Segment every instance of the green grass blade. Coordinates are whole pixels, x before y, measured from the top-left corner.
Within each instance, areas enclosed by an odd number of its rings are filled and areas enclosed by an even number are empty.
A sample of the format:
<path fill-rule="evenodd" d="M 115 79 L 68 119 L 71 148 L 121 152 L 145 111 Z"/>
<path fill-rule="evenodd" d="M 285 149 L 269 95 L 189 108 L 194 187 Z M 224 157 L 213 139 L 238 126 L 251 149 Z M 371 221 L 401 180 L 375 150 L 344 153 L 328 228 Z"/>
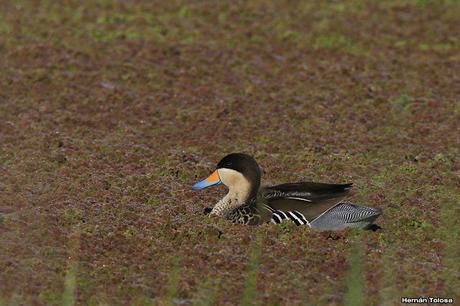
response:
<path fill-rule="evenodd" d="M 170 273 L 168 282 L 166 288 L 166 293 L 164 297 L 163 302 L 162 304 L 167 305 L 174 305 L 174 301 L 177 297 L 180 278 L 181 270 L 180 264 L 181 262 L 180 258 L 176 258 L 174 261 L 172 269 Z"/>
<path fill-rule="evenodd" d="M 437 197 L 441 203 L 440 219 L 442 223 L 438 231 L 439 236 L 446 246 L 442 254 L 443 271 L 441 276 L 444 284 L 445 291 L 445 295 L 449 297 L 459 297 L 458 290 L 460 287 L 460 265 L 458 259 L 460 256 L 459 240 L 460 236 L 459 230 L 460 226 L 459 219 L 460 208 L 459 210 L 460 196 L 455 191 L 447 188 L 441 188 L 437 194 Z"/>
<path fill-rule="evenodd" d="M 253 305 L 255 302 L 255 297 L 256 285 L 257 273 L 259 265 L 261 252 L 261 238 L 257 238 L 253 245 L 250 255 L 250 257 L 245 279 L 245 284 L 242 298 L 241 303 L 242 306 Z"/>
<path fill-rule="evenodd" d="M 64 282 L 64 291 L 62 297 L 62 306 L 70 306 L 75 305 L 76 278 L 78 261 L 79 252 L 80 244 L 80 234 L 76 231 L 70 239 L 70 243 L 69 248 L 70 248 L 69 255 L 67 271 Z"/>
<path fill-rule="evenodd" d="M 364 267 L 364 259 L 363 248 L 360 238 L 352 244 L 348 258 L 348 263 L 349 267 L 345 278 L 346 286 L 345 301 L 344 305 L 357 306 L 365 305 L 365 286 L 363 273 Z"/>

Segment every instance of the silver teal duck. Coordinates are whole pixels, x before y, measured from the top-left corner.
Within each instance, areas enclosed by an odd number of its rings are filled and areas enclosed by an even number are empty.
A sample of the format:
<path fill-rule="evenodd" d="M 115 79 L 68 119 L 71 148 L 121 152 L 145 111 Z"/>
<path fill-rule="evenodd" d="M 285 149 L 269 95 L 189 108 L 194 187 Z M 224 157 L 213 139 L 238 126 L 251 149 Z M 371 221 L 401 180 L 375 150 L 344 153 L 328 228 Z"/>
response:
<path fill-rule="evenodd" d="M 351 227 L 376 230 L 380 227 L 373 223 L 382 213 L 381 209 L 349 203 L 344 200 L 352 187 L 352 183 L 342 184 L 333 184 L 310 182 L 303 182 L 289 183 L 267 187 L 261 187 L 261 170 L 253 157 L 243 153 L 233 153 L 226 156 L 218 163 L 215 171 L 207 178 L 193 185 L 193 190 L 198 190 L 222 183 L 228 187 L 228 193 L 212 208 L 206 208 L 205 212 L 227 219 L 235 223 L 253 225 L 258 225 L 269 222 L 278 224 L 288 219 L 298 225 L 306 225 L 312 228 L 322 230 L 339 230 Z"/>

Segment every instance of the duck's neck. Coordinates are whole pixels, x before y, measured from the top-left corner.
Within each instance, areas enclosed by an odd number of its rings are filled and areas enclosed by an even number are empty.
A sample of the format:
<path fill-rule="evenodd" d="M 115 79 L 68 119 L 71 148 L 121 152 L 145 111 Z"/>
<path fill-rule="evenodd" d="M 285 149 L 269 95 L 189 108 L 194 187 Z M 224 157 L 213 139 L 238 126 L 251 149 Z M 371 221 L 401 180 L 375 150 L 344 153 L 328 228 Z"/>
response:
<path fill-rule="evenodd" d="M 217 203 L 212 210 L 211 214 L 220 216 L 221 217 L 225 217 L 229 213 L 235 209 L 245 204 L 252 194 L 250 186 L 247 186 L 247 188 L 233 188 L 229 190 L 228 194 Z"/>

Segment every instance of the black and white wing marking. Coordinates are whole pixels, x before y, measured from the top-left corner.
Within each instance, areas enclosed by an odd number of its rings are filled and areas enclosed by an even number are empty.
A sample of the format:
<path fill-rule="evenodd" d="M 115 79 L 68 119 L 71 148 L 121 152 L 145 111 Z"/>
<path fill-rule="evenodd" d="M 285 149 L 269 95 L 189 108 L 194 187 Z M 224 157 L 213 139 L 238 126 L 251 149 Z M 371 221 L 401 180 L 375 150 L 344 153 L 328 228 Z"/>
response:
<path fill-rule="evenodd" d="M 279 210 L 275 210 L 272 215 L 271 222 L 277 224 L 281 223 L 285 219 L 293 221 L 296 225 L 310 225 L 308 221 L 303 214 L 298 211 L 290 211 L 284 212 Z"/>

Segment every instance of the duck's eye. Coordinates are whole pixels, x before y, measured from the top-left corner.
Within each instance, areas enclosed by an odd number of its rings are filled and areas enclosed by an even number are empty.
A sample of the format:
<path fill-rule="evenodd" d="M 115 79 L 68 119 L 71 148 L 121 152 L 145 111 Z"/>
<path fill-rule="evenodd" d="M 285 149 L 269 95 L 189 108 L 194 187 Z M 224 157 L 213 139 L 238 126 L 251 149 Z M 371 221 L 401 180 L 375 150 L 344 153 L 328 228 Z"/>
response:
<path fill-rule="evenodd" d="M 226 162 L 224 166 L 228 168 L 231 167 L 232 163 L 231 162 L 227 162 L 227 164 Z"/>

